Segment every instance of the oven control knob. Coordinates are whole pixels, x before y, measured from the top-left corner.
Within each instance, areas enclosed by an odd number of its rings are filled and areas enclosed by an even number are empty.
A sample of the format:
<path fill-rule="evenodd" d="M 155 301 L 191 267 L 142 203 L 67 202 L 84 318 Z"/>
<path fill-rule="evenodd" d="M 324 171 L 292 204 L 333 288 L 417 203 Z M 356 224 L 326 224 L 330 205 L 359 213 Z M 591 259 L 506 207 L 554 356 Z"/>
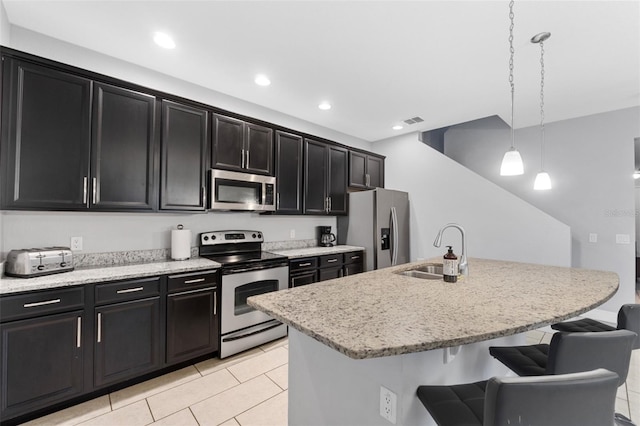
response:
<path fill-rule="evenodd" d="M 215 234 L 214 236 L 213 234 L 211 237 L 212 240 L 215 240 L 216 238 Z"/>
<path fill-rule="evenodd" d="M 254 239 L 256 238 L 256 234 L 254 232 L 252 235 L 253 240 Z"/>
<path fill-rule="evenodd" d="M 208 236 L 204 236 L 203 239 L 205 241 L 209 240 L 209 237 Z"/>
<path fill-rule="evenodd" d="M 262 236 L 259 232 L 258 237 L 258 238 L 262 238 Z"/>

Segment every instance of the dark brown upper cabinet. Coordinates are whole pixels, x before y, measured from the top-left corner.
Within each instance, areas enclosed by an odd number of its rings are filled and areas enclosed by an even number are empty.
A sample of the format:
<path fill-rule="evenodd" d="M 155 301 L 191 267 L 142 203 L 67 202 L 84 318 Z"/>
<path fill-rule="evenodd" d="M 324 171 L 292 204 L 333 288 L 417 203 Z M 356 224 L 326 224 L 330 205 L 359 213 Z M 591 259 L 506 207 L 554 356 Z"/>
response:
<path fill-rule="evenodd" d="M 342 215 L 347 214 L 347 189 L 348 151 L 340 147 L 309 139 L 305 139 L 304 184 L 304 213 L 316 215 Z"/>
<path fill-rule="evenodd" d="M 275 166 L 276 188 L 276 213 L 283 214 L 302 214 L 302 189 L 303 139 L 301 136 L 276 130 L 275 139 Z"/>
<path fill-rule="evenodd" d="M 269 175 L 273 175 L 273 155 L 274 148 L 273 129 L 230 117 L 212 113 L 212 125 L 213 129 L 212 142 L 212 168 Z"/>
<path fill-rule="evenodd" d="M 166 100 L 162 100 L 161 166 L 160 181 L 160 208 L 164 210 L 181 210 L 204 211 L 206 203 L 206 184 L 207 152 L 209 137 L 208 110 Z"/>
<path fill-rule="evenodd" d="M 153 210 L 156 206 L 156 148 L 157 144 L 156 133 L 156 98 L 151 95 L 101 83 L 94 84 L 91 176 L 89 204 L 91 208 L 110 210 Z"/>
<path fill-rule="evenodd" d="M 379 187 L 384 187 L 384 158 L 356 151 L 349 151 L 349 186 L 355 188 L 369 189 Z"/>
<path fill-rule="evenodd" d="M 89 170 L 92 82 L 87 79 L 17 59 L 5 58 L 3 62 L 2 103 L 2 136 L 1 157 L 3 187 L 2 207 L 8 209 L 35 209 L 39 210 L 84 209 L 87 205 L 87 190 Z"/>

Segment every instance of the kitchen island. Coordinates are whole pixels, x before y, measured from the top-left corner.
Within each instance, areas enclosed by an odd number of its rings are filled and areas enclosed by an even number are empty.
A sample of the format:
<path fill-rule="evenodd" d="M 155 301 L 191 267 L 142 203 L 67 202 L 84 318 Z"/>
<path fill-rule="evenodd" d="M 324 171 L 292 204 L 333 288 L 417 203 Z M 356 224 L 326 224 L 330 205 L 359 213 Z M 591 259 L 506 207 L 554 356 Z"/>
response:
<path fill-rule="evenodd" d="M 379 415 L 381 386 L 397 395 L 396 424 L 435 424 L 415 396 L 416 387 L 422 384 L 449 384 L 485 379 L 492 376 L 509 374 L 507 369 L 488 355 L 488 346 L 525 344 L 524 332 L 573 317 L 597 307 L 613 296 L 619 287 L 617 273 L 478 259 L 470 259 L 470 274 L 453 283 L 409 277 L 400 274 L 427 262 L 417 262 L 250 298 L 249 304 L 289 325 L 289 424 L 311 424 L 387 425 L 388 421 Z"/>

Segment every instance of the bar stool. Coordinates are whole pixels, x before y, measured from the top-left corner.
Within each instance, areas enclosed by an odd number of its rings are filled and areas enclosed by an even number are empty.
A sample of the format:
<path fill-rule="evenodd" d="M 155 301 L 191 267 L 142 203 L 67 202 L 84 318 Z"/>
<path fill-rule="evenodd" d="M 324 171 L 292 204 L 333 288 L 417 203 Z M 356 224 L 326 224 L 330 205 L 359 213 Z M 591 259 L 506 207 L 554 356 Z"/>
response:
<path fill-rule="evenodd" d="M 560 425 L 565 426 L 583 426 L 624 425 L 614 420 L 615 400 L 619 379 L 616 373 L 603 369 L 598 369 L 586 372 L 547 376 L 500 378 L 495 377 L 483 382 L 448 386 L 420 386 L 417 390 L 418 398 L 439 426 L 492 426 L 515 425 L 546 426 Z"/>
<path fill-rule="evenodd" d="M 490 354 L 520 376 L 535 376 L 561 374 L 592 370 L 598 368 L 603 368 L 615 372 L 619 378 L 618 386 L 625 383 L 630 363 L 632 347 L 637 337 L 637 333 L 627 330 L 615 330 L 602 332 L 586 332 L 572 333 L 558 332 L 553 335 L 549 345 L 545 344 L 509 347 L 489 347 Z"/>
<path fill-rule="evenodd" d="M 626 304 L 621 306 L 617 316 L 617 327 L 613 327 L 607 324 L 589 318 L 585 318 L 577 320 L 558 323 L 551 325 L 551 328 L 558 331 L 571 332 L 597 332 L 619 330 L 624 329 L 632 331 L 638 335 L 632 349 L 640 349 L 640 304 Z M 625 389 L 628 405 L 629 415 L 631 412 L 630 403 L 627 383 L 625 380 Z"/>

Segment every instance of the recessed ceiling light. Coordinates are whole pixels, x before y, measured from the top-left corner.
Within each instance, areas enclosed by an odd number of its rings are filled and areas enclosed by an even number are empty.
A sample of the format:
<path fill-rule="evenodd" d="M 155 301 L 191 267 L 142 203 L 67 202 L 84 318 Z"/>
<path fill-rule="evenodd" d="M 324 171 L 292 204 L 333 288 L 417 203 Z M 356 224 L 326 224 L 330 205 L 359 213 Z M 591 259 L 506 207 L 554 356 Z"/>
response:
<path fill-rule="evenodd" d="M 391 128 L 394 130 L 399 130 L 403 129 L 403 126 L 399 125 L 395 125 Z"/>
<path fill-rule="evenodd" d="M 255 77 L 254 81 L 257 85 L 262 86 L 269 86 L 271 83 L 270 79 L 265 75 L 261 74 L 260 74 Z"/>
<path fill-rule="evenodd" d="M 154 32 L 154 42 L 160 46 L 167 49 L 172 49 L 176 47 L 174 40 L 168 35 L 164 33 L 160 32 L 156 32 L 155 34 Z"/>
<path fill-rule="evenodd" d="M 327 102 L 323 102 L 318 105 L 319 110 L 320 109 L 323 110 L 327 110 L 331 109 L 331 104 L 330 104 Z"/>

